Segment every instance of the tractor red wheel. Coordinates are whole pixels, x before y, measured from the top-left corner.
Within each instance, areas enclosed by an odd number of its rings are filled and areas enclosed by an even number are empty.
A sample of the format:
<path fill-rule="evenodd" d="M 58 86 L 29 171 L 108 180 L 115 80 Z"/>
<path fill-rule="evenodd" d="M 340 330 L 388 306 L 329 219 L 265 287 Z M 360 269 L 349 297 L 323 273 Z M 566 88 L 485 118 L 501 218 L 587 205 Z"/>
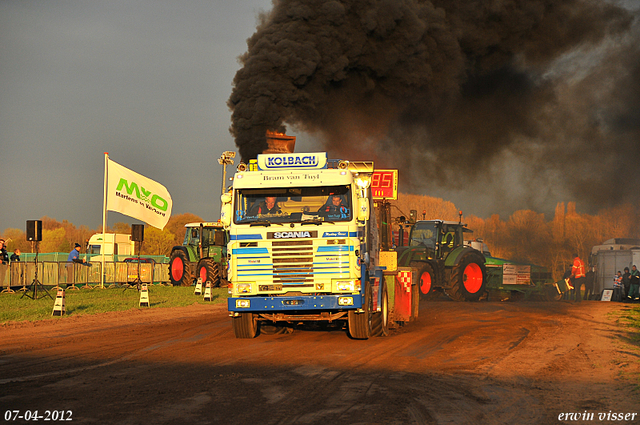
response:
<path fill-rule="evenodd" d="M 190 263 L 185 253 L 181 250 L 172 251 L 169 267 L 170 280 L 173 286 L 189 286 L 193 283 L 192 279 Z"/>

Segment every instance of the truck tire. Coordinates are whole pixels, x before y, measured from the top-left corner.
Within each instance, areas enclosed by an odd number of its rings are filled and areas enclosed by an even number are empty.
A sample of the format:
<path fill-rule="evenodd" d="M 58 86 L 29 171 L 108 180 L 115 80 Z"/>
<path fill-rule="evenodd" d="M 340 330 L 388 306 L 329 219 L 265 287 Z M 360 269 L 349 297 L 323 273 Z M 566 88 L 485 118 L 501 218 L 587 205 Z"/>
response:
<path fill-rule="evenodd" d="M 212 282 L 212 287 L 218 287 L 220 284 L 220 265 L 213 260 L 209 258 L 204 258 L 198 262 L 196 274 L 196 278 L 202 278 L 203 286 L 206 285 L 207 280 Z"/>
<path fill-rule="evenodd" d="M 193 282 L 190 263 L 185 253 L 181 250 L 176 250 L 172 252 L 169 267 L 170 280 L 173 286 L 191 286 Z"/>
<path fill-rule="evenodd" d="M 252 313 L 246 312 L 248 313 L 240 313 L 240 315 L 236 317 L 233 317 L 232 322 L 233 328 L 236 338 L 246 339 L 249 338 L 255 338 L 258 333 L 258 328 L 257 315 Z"/>
<path fill-rule="evenodd" d="M 381 288 L 382 295 L 381 296 L 380 308 L 380 312 L 374 312 L 372 319 L 372 336 L 388 336 L 389 332 L 388 323 L 388 297 L 387 286 L 385 282 L 383 282 Z"/>
<path fill-rule="evenodd" d="M 367 339 L 371 336 L 372 330 L 372 297 L 370 284 L 367 284 L 365 291 L 365 300 L 362 309 L 365 311 L 357 314 L 355 310 L 349 310 L 348 315 L 348 327 L 349 335 L 354 339 Z"/>
<path fill-rule="evenodd" d="M 449 286 L 446 290 L 446 294 L 454 301 L 476 301 L 485 293 L 486 283 L 486 268 L 481 254 L 472 252 L 465 255 L 457 266 L 453 269 Z"/>

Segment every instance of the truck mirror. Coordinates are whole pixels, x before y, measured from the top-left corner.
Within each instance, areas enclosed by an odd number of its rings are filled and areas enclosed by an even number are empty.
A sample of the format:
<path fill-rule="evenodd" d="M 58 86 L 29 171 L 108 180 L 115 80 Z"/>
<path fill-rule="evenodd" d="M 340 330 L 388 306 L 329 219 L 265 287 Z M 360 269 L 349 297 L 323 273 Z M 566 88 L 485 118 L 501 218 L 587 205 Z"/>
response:
<path fill-rule="evenodd" d="M 370 214 L 369 205 L 369 199 L 367 198 L 358 198 L 358 205 L 357 220 L 361 221 L 365 221 L 369 219 Z"/>
<path fill-rule="evenodd" d="M 227 193 L 221 194 L 221 200 L 222 204 L 221 209 L 221 217 L 220 221 L 223 226 L 228 226 L 231 224 L 232 214 L 232 203 L 231 205 L 232 198 L 231 194 Z"/>

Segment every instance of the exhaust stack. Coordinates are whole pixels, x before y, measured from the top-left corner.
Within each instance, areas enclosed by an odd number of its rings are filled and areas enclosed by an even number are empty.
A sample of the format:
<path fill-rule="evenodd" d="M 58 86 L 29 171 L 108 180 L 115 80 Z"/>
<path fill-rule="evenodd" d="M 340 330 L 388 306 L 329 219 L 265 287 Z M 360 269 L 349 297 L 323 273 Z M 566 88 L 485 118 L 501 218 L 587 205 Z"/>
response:
<path fill-rule="evenodd" d="M 294 136 L 287 136 L 286 134 L 274 132 L 267 130 L 266 134 L 266 138 L 268 146 L 262 153 L 292 153 L 294 152 L 296 137 Z"/>

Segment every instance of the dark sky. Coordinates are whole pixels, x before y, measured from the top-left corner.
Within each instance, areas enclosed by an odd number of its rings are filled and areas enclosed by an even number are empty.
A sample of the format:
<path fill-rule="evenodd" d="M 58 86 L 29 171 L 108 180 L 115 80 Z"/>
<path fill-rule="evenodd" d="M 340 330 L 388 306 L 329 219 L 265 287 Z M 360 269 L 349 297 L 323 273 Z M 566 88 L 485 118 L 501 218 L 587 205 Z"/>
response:
<path fill-rule="evenodd" d="M 352 159 L 373 159 L 377 166 L 400 169 L 400 190 L 440 197 L 453 202 L 466 213 L 484 217 L 496 213 L 505 217 L 518 209 L 531 209 L 550 214 L 558 202 L 576 202 L 579 211 L 593 213 L 622 202 L 640 203 L 640 174 L 635 174 L 630 158 L 640 157 L 640 26 L 638 20 L 640 3 L 596 0 L 278 0 L 250 40 L 230 100 L 234 136 L 243 157 L 252 157 L 262 150 L 265 130 L 306 132 L 315 136 L 333 157 L 337 155 Z"/>
<path fill-rule="evenodd" d="M 236 74 L 244 65 L 237 59 L 248 50 L 247 42 L 262 21 L 256 40 L 268 23 L 257 16 L 272 9 L 270 0 L 222 1 L 154 1 L 0 0 L 0 230 L 25 227 L 25 221 L 45 216 L 95 228 L 101 225 L 104 152 L 113 160 L 166 186 L 173 199 L 173 214 L 189 212 L 214 220 L 218 218 L 222 169 L 216 160 L 224 150 L 237 150 L 229 129 L 232 121 L 228 103 Z M 456 97 L 441 96 L 449 87 L 434 87 L 432 95 L 452 102 L 440 104 L 448 113 L 427 115 L 430 125 L 399 125 L 426 117 L 401 110 L 392 126 L 380 119 L 379 109 L 401 104 L 384 100 L 364 108 L 340 108 L 317 97 L 310 110 L 303 107 L 283 120 L 289 134 L 298 136 L 297 151 L 329 150 L 331 158 L 374 159 L 379 166 L 400 168 L 401 189 L 452 201 L 468 215 L 488 216 L 497 212 L 505 218 L 516 209 L 532 208 L 549 214 L 557 202 L 577 201 L 578 210 L 591 212 L 614 203 L 626 193 L 636 194 L 639 174 L 616 174 L 621 162 L 631 162 L 638 150 L 638 112 L 640 103 L 637 24 L 638 2 L 623 3 L 636 22 L 622 33 L 607 38 L 588 31 L 569 34 L 584 39 L 565 43 L 568 47 L 553 55 L 514 54 L 507 66 L 494 70 L 495 62 L 472 57 L 477 67 L 492 72 L 468 73 L 456 84 L 464 99 L 476 99 L 476 103 L 456 103 Z M 505 117 L 520 119 L 513 137 L 500 141 L 490 156 L 485 145 L 470 150 L 464 145 L 432 144 L 477 131 L 485 138 L 503 135 Z M 347 90 L 331 92 L 347 106 L 360 82 L 347 81 Z M 297 84 L 302 85 L 310 63 L 306 59 L 292 66 Z M 345 59 L 337 56 L 327 69 L 338 79 Z M 472 111 L 474 120 L 453 121 L 454 114 Z M 133 220 L 116 213 L 109 213 L 109 224 Z M 503 101 L 492 95 L 502 90 L 518 94 Z M 397 2 L 390 2 L 390 13 L 376 9 L 377 16 L 388 20 Z M 464 39 L 463 52 L 472 51 L 477 40 Z M 403 93 L 419 108 L 427 99 Z M 452 52 L 445 61 L 454 69 L 459 58 Z M 313 52 L 302 45 L 301 56 L 314 61 Z M 322 10 L 337 20 L 335 3 Z M 517 108 L 520 94 L 528 103 L 524 112 Z M 384 78 L 394 77 L 382 68 L 383 61 L 375 62 Z M 368 13 L 366 24 L 375 26 L 375 14 Z M 383 38 L 392 33 L 389 25 L 378 35 Z M 403 82 L 413 83 L 404 73 L 396 75 Z M 577 162 L 570 156 L 576 152 L 585 158 Z M 441 166 L 445 161 L 458 162 L 454 167 Z M 322 117 L 324 124 L 306 117 Z M 344 34 L 333 42 L 349 40 Z M 284 14 L 288 20 L 298 10 Z M 458 150 L 464 155 L 447 157 Z M 357 66 L 372 67 L 364 61 Z M 429 141 L 423 146 L 414 140 Z"/>
<path fill-rule="evenodd" d="M 230 114 L 226 102 L 230 94 L 233 75 L 240 66 L 237 59 L 246 49 L 246 40 L 255 30 L 257 14 L 272 7 L 269 0 L 234 1 L 214 0 L 176 2 L 165 0 L 146 1 L 0 0 L 0 232 L 7 228 L 25 229 L 25 221 L 47 216 L 96 229 L 102 222 L 104 152 L 109 152 L 111 159 L 164 185 L 173 197 L 173 214 L 190 212 L 208 219 L 218 219 L 222 169 L 216 160 L 224 150 L 236 150 L 229 132 Z M 109 224 L 130 219 L 117 213 L 109 213 Z"/>

